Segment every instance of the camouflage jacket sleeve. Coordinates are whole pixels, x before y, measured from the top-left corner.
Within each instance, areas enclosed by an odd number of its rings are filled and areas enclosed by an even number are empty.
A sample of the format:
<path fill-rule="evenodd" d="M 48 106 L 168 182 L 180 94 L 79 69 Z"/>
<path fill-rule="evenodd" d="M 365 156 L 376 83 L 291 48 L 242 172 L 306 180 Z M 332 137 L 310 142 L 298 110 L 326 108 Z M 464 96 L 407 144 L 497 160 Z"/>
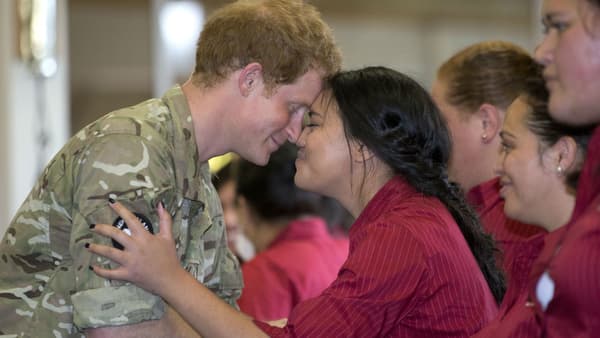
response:
<path fill-rule="evenodd" d="M 195 205 L 200 205 L 201 212 L 195 211 L 189 213 L 190 218 L 179 221 L 181 232 L 174 231 L 174 236 L 179 245 L 179 253 L 182 258 L 184 268 L 219 297 L 237 309 L 237 300 L 241 293 L 243 283 L 238 260 L 229 249 L 227 244 L 223 214 L 218 194 L 211 182 L 208 167 L 206 165 L 200 170 L 201 174 L 192 182 L 199 187 L 197 201 L 184 198 L 183 209 L 187 209 L 184 204 Z M 185 215 L 186 211 L 179 213 Z"/>
<path fill-rule="evenodd" d="M 114 264 L 91 254 L 84 248 L 84 244 L 90 241 L 107 245 L 117 245 L 109 239 L 93 234 L 89 231 L 89 224 L 96 223 L 112 224 L 118 226 L 123 224 L 108 205 L 107 199 L 111 197 L 123 203 L 156 232 L 159 228 L 154 205 L 161 200 L 171 204 L 175 199 L 174 173 L 168 147 L 158 142 L 152 142 L 142 137 L 131 135 L 116 134 L 100 138 L 84 149 L 73 169 L 74 200 L 72 214 L 73 225 L 70 246 L 70 250 L 76 267 L 75 276 L 75 289 L 72 296 L 74 322 L 80 329 L 131 324 L 147 320 L 159 319 L 164 313 L 164 304 L 160 298 L 131 284 L 108 280 L 99 277 L 87 268 L 92 263 L 114 268 Z"/>

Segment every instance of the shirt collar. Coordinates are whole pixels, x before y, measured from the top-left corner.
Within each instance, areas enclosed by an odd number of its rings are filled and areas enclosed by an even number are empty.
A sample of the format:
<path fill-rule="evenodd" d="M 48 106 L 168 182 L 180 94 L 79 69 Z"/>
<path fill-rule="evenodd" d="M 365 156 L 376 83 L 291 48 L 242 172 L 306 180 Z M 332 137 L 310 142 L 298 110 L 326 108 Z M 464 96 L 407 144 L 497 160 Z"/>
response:
<path fill-rule="evenodd" d="M 499 194 L 500 185 L 499 184 L 499 177 L 496 177 L 488 181 L 482 183 L 474 187 L 468 192 L 467 196 L 467 200 L 471 206 L 475 208 L 478 213 L 482 213 L 484 211 L 496 205 L 501 198 Z"/>
<path fill-rule="evenodd" d="M 353 232 L 363 224 L 369 223 L 387 211 L 400 200 L 406 198 L 411 195 L 417 193 L 415 189 L 410 185 L 400 176 L 394 176 L 375 194 L 357 218 L 352 226 L 350 231 Z"/>
<path fill-rule="evenodd" d="M 199 190 L 203 181 L 210 181 L 210 175 L 208 163 L 199 161 L 198 148 L 196 142 L 195 131 L 188 102 L 180 86 L 176 84 L 163 95 L 162 100 L 171 113 L 173 121 L 173 139 L 172 141 L 174 154 L 176 175 L 179 187 L 182 191 L 184 197 L 195 200 L 200 200 Z"/>
<path fill-rule="evenodd" d="M 324 220 L 319 217 L 304 217 L 302 218 L 291 221 L 288 225 L 276 238 L 268 247 L 272 247 L 281 242 L 284 242 L 290 240 L 309 240 L 322 238 L 328 234 L 327 226 Z"/>
<path fill-rule="evenodd" d="M 577 219 L 587 208 L 592 201 L 600 192 L 600 126 L 596 127 L 587 147 L 587 153 L 583 169 L 580 175 L 579 182 L 577 187 L 576 204 L 571 220 Z"/>

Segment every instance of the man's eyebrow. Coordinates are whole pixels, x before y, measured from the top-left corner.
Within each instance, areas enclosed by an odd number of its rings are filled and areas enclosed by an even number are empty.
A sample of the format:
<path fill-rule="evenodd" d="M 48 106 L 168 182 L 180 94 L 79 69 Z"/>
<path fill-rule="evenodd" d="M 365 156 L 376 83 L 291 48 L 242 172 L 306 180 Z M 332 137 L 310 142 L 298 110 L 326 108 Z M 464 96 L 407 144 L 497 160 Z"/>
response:
<path fill-rule="evenodd" d="M 542 23 L 546 23 L 554 21 L 557 17 L 559 17 L 566 16 L 567 14 L 559 12 L 553 12 L 551 11 L 543 15 L 541 19 Z"/>

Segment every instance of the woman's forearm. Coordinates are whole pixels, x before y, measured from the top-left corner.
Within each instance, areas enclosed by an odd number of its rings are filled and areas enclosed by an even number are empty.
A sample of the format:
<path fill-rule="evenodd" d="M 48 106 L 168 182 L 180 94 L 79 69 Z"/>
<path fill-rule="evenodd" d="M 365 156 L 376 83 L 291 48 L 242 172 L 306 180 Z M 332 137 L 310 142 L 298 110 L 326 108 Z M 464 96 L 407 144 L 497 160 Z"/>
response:
<path fill-rule="evenodd" d="M 253 323 L 251 318 L 236 310 L 216 296 L 207 288 L 200 283 L 182 268 L 177 270 L 177 274 L 170 279 L 177 282 L 176 286 L 172 284 L 158 291 L 159 295 L 166 301 L 197 331 L 204 337 L 267 337 L 267 335 L 263 332 Z"/>

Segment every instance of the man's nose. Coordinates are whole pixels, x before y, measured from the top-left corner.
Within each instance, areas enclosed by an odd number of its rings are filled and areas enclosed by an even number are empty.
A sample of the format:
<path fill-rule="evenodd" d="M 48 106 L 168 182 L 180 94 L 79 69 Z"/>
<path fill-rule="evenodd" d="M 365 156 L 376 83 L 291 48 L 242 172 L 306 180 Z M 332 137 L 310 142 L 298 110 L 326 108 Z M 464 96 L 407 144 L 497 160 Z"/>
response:
<path fill-rule="evenodd" d="M 288 125 L 285 130 L 288 136 L 288 141 L 295 144 L 300 136 L 302 129 L 302 122 L 303 118 L 302 114 L 295 114 L 291 119 Z"/>

